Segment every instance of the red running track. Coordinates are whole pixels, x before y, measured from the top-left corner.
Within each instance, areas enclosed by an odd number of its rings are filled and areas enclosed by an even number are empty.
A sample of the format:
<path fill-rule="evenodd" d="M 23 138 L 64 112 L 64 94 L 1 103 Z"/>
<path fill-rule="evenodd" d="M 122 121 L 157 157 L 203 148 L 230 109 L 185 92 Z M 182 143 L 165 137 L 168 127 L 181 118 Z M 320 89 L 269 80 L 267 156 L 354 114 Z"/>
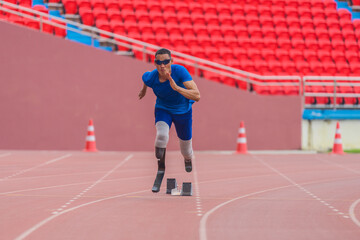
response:
<path fill-rule="evenodd" d="M 156 161 L 152 152 L 102 152 L 96 153 L 45 151 L 2 151 L 0 154 L 0 239 L 183 239 L 213 240 L 218 239 L 274 239 L 355 240 L 360 239 L 360 163 L 358 155 L 337 156 L 324 154 L 302 155 L 263 155 L 257 154 L 243 155 L 209 152 L 197 152 L 192 173 L 186 173 L 180 152 L 167 152 L 166 173 L 161 191 L 155 194 L 151 190 L 156 171 Z M 165 195 L 166 178 L 176 178 L 179 184 L 185 181 L 192 181 L 194 195 L 190 197 Z"/>

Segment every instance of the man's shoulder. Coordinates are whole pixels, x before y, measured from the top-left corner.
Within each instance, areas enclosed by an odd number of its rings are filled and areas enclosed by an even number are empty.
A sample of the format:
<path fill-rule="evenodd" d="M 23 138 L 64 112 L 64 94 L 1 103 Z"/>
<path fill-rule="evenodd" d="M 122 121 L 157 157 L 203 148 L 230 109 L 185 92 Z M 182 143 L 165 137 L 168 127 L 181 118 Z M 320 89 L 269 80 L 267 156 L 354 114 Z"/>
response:
<path fill-rule="evenodd" d="M 184 66 L 176 64 L 172 64 L 172 70 L 179 71 L 187 71 L 187 70 Z"/>
<path fill-rule="evenodd" d="M 192 80 L 192 78 L 190 74 L 186 68 L 184 66 L 176 64 L 174 64 L 170 67 L 172 67 L 172 71 L 184 81 L 188 81 Z"/>
<path fill-rule="evenodd" d="M 152 71 L 148 71 L 143 74 L 142 78 L 144 82 L 147 86 L 152 86 L 153 83 L 155 79 L 158 74 L 157 70 L 156 69 Z"/>
<path fill-rule="evenodd" d="M 143 80 L 144 78 L 148 79 L 151 79 L 155 77 L 156 77 L 157 73 L 157 69 L 153 69 L 155 70 L 145 72 L 143 75 Z"/>

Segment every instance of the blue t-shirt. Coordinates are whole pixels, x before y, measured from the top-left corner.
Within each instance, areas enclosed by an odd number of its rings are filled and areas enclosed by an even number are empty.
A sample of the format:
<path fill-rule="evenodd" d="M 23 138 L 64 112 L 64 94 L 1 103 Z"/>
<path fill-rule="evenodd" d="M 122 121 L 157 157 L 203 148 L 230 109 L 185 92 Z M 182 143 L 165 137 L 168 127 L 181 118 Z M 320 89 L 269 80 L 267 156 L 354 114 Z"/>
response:
<path fill-rule="evenodd" d="M 154 71 L 144 73 L 142 77 L 143 82 L 149 87 L 152 88 L 154 93 L 157 97 L 155 108 L 159 108 L 164 109 L 168 111 L 173 114 L 183 114 L 189 111 L 192 105 L 195 101 L 186 98 L 182 95 L 172 89 L 169 80 L 162 83 L 159 80 L 159 74 L 156 68 Z M 189 81 L 193 80 L 186 68 L 180 65 L 173 64 L 171 67 L 171 76 L 174 80 L 178 86 L 185 88 L 183 82 Z"/>

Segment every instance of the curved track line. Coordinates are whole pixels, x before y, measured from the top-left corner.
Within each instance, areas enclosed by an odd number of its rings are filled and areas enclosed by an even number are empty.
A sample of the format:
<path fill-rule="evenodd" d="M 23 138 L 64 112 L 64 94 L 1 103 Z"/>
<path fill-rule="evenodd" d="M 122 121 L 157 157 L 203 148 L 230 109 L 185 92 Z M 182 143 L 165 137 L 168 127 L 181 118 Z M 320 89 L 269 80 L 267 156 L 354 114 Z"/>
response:
<path fill-rule="evenodd" d="M 210 215 L 217 210 L 222 207 L 232 202 L 251 196 L 280 189 L 290 187 L 296 187 L 301 189 L 301 185 L 305 185 L 315 183 L 317 183 L 326 182 L 330 180 L 324 181 L 305 183 L 303 183 L 300 185 L 289 178 L 285 175 L 280 172 L 276 169 L 272 167 L 259 158 L 255 156 L 252 157 L 254 158 L 273 171 L 291 183 L 291 185 L 268 189 L 248 194 L 237 197 L 222 203 L 216 206 L 204 214 L 200 221 L 199 232 L 199 239 L 202 240 L 207 240 L 206 225 L 207 220 Z M 355 207 L 360 201 L 360 199 L 358 200 L 352 204 L 352 208 L 350 208 L 350 213 L 351 215 L 354 211 Z M 360 227 L 360 221 L 356 218 L 354 213 L 353 216 L 350 215 L 354 222 Z"/>
<path fill-rule="evenodd" d="M 352 203 L 351 207 L 350 205 L 349 213 L 350 217 L 355 224 L 359 227 L 360 227 L 360 223 L 359 219 L 356 218 L 355 211 L 356 206 L 360 203 L 360 199 L 359 199 Z"/>
<path fill-rule="evenodd" d="M 278 190 L 284 188 L 291 187 L 295 187 L 292 185 L 287 185 L 285 186 L 273 188 L 268 189 L 244 195 L 241 196 L 222 203 L 213 208 L 204 214 L 200 221 L 199 234 L 200 238 L 198 239 L 203 240 L 207 240 L 206 227 L 206 223 L 209 216 L 218 209 L 230 203 L 238 200 L 241 199 L 255 195 L 267 192 Z"/>

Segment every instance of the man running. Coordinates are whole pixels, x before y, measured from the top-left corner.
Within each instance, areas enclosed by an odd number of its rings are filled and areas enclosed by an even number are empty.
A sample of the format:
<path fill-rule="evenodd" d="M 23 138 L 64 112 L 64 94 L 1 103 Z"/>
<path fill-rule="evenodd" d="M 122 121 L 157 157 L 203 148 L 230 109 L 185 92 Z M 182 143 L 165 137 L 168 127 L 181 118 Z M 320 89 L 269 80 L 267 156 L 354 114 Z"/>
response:
<path fill-rule="evenodd" d="M 158 173 L 152 191 L 158 193 L 165 171 L 165 156 L 166 148 L 169 138 L 169 130 L 173 122 L 180 142 L 180 149 L 184 159 L 185 165 L 185 169 L 188 173 L 192 171 L 192 161 L 193 156 L 192 141 L 192 104 L 200 100 L 200 93 L 195 83 L 186 68 L 180 65 L 173 64 L 170 51 L 166 49 L 159 49 L 155 54 L 155 63 L 156 69 L 152 71 L 143 74 L 142 79 L 144 83 L 139 95 L 139 99 L 142 99 L 146 94 L 147 87 L 152 88 L 154 93 L 157 97 L 155 107 L 155 125 L 157 132 L 155 142 L 155 154 L 158 161 Z"/>

